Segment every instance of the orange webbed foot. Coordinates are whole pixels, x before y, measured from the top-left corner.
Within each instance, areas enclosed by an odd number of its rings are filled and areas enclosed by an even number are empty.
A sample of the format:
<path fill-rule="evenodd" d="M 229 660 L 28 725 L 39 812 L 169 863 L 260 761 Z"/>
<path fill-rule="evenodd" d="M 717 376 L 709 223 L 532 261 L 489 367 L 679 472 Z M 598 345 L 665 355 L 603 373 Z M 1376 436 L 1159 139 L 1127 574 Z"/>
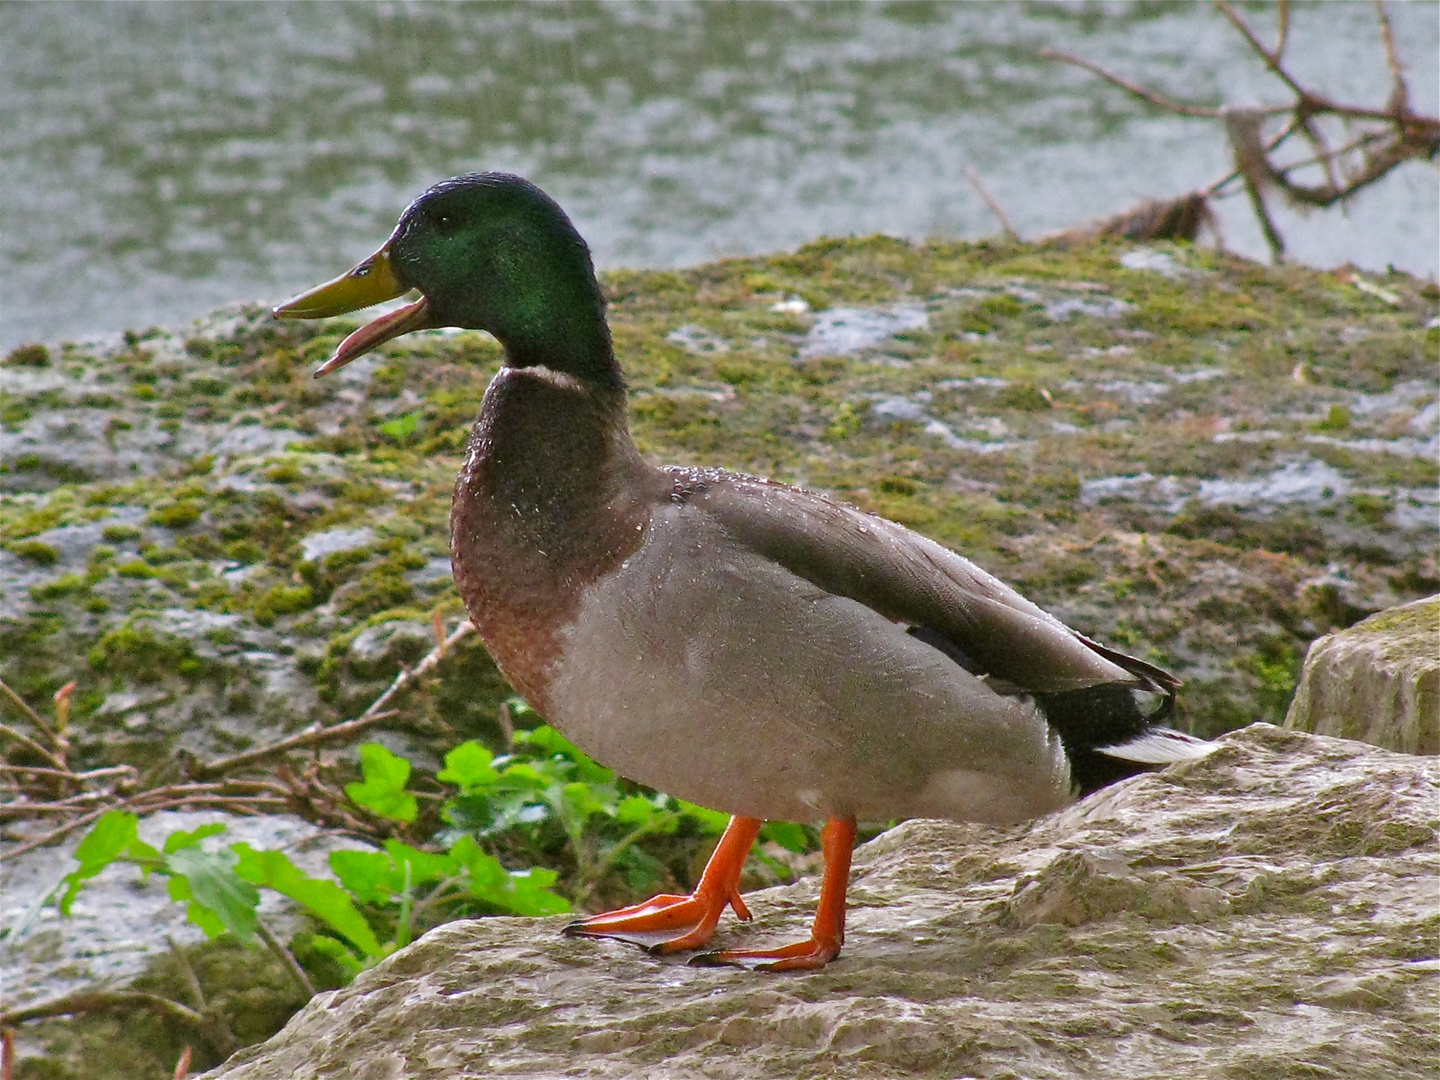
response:
<path fill-rule="evenodd" d="M 710 938 L 724 909 L 739 897 L 705 895 L 699 889 L 691 895 L 660 894 L 642 903 L 581 919 L 564 929 L 566 935 L 620 940 L 637 945 L 653 953 L 660 954 L 702 947 Z M 737 915 L 748 920 L 749 914 L 742 902 L 736 907 Z"/>
<path fill-rule="evenodd" d="M 770 950 L 729 949 L 700 954 L 690 959 L 690 964 L 698 966 L 734 966 L 750 970 L 781 971 L 818 969 L 825 966 L 839 955 L 844 939 L 845 909 L 850 864 L 856 833 L 855 820 L 850 818 L 833 818 L 828 821 L 822 834 L 825 869 L 821 892 L 811 936 L 805 941 Z"/>
<path fill-rule="evenodd" d="M 698 954 L 690 959 L 689 964 L 696 966 L 732 966 L 752 970 L 778 971 L 801 970 L 813 970 L 823 967 L 840 954 L 841 943 L 835 939 L 819 940 L 813 937 L 808 940 L 772 950 L 754 950 L 732 949 Z"/>
<path fill-rule="evenodd" d="M 758 819 L 733 817 L 691 895 L 662 894 L 638 904 L 578 920 L 565 928 L 566 935 L 622 940 L 660 954 L 699 948 L 709 941 L 725 908 L 730 905 L 742 920 L 748 920 L 751 915 L 738 894 L 738 882 L 746 859 L 762 824 Z"/>

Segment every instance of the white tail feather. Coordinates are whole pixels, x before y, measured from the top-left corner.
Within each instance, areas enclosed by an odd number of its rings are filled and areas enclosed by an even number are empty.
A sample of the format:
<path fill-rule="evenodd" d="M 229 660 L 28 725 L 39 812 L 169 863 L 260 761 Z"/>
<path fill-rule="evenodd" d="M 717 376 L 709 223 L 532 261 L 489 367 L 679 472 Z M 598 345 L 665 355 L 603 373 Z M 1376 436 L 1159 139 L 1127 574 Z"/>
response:
<path fill-rule="evenodd" d="M 1098 752 L 1117 758 L 1143 764 L 1161 765 L 1182 761 L 1202 759 L 1218 749 L 1218 744 L 1167 728 L 1156 728 L 1124 743 L 1096 748 Z"/>

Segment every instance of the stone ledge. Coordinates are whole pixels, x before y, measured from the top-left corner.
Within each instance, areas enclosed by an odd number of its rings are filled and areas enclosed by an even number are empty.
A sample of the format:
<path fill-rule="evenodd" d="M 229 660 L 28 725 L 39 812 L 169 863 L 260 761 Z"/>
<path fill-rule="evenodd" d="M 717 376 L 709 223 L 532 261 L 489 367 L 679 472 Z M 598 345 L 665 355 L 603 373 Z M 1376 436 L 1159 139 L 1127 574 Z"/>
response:
<path fill-rule="evenodd" d="M 1436 1047 L 1433 1019 L 1440 1004 L 1434 890 L 1440 762 L 1260 724 L 1229 736 L 1211 758 L 1128 780 L 1028 827 L 997 828 L 918 820 L 904 823 L 856 852 L 848 941 L 841 960 L 812 975 L 775 976 L 662 962 L 626 946 L 561 938 L 561 920 L 489 919 L 441 926 L 343 989 L 316 997 L 278 1036 L 207 1075 L 212 1080 L 463 1080 L 482 1077 L 827 1078 L 899 1076 L 1044 1080 L 1088 1076 L 1216 1078 L 1309 1075 L 1431 1077 Z M 722 924 L 721 942 L 786 940 L 804 933 L 818 886 L 810 879 L 750 896 L 754 925 Z"/>
<path fill-rule="evenodd" d="M 1404 753 L 1440 755 L 1440 599 L 1438 595 L 1382 611 L 1345 630 L 1319 638 L 1309 647 L 1299 685 L 1284 724 L 1285 728 L 1363 741 Z"/>

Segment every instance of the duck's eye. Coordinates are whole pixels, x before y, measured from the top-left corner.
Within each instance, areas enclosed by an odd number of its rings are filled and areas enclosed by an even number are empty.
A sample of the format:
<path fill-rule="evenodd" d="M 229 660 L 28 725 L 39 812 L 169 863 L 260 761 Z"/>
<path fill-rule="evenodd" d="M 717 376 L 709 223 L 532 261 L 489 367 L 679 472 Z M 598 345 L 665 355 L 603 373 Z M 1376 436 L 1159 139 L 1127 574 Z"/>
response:
<path fill-rule="evenodd" d="M 435 223 L 439 230 L 447 233 L 453 231 L 457 223 L 453 215 L 442 212 L 435 217 Z"/>

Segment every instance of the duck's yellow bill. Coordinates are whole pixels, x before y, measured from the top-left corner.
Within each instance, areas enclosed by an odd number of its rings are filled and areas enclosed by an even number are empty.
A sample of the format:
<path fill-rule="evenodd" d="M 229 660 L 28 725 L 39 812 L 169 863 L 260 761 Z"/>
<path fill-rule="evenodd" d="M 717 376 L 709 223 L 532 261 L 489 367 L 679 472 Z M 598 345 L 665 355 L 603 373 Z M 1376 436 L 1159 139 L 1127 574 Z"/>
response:
<path fill-rule="evenodd" d="M 306 319 L 324 318 L 344 314 L 401 296 L 409 289 L 395 276 L 387 245 L 342 276 L 308 291 L 274 308 L 272 314 L 277 318 Z M 422 299 L 380 317 L 357 330 L 342 341 L 330 358 L 315 371 L 314 376 L 318 377 L 333 371 L 384 342 L 415 330 L 429 328 L 431 324 L 427 300 Z"/>

